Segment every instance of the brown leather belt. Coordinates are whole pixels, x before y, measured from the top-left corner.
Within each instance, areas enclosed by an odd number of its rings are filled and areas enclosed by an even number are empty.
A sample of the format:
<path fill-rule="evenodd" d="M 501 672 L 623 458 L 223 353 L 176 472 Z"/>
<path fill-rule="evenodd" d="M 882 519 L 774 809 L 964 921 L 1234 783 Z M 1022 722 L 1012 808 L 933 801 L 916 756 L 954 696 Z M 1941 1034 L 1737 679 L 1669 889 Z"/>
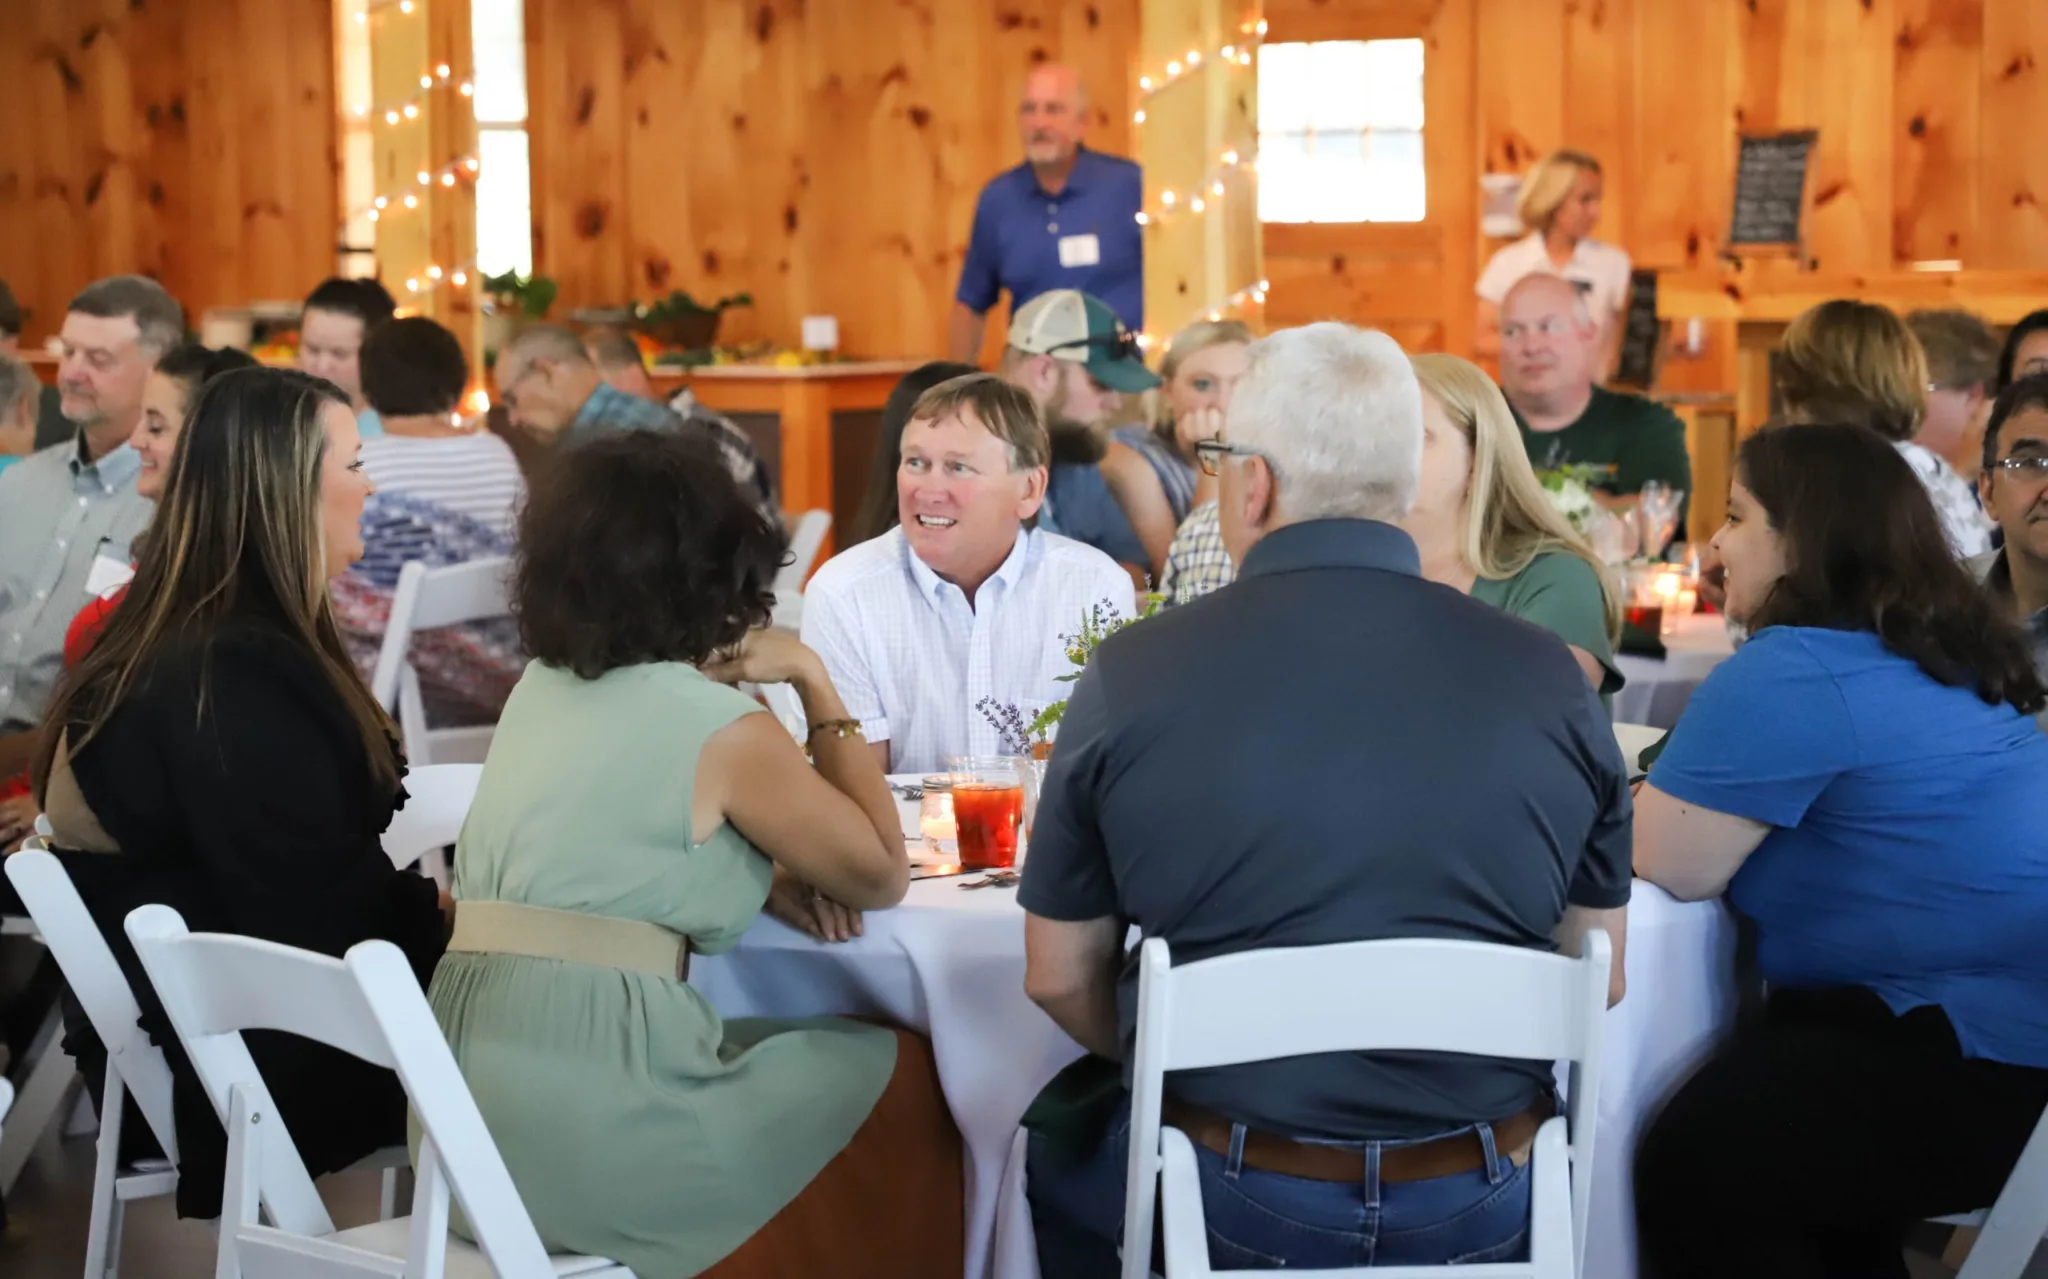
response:
<path fill-rule="evenodd" d="M 1259 1170 L 1311 1180 L 1337 1182 L 1363 1181 L 1366 1155 L 1360 1149 L 1307 1143 L 1247 1128 L 1243 1151 L 1243 1165 Z M 1416 1182 L 1480 1169 L 1485 1165 L 1483 1146 L 1477 1132 L 1470 1130 L 1420 1142 L 1381 1147 L 1380 1181 L 1390 1183 Z M 1166 1096 L 1162 1103 L 1162 1121 L 1185 1132 L 1194 1143 L 1227 1158 L 1230 1152 L 1233 1121 L 1216 1112 Z M 1554 1111 L 1553 1102 L 1545 1096 L 1523 1112 L 1492 1125 L 1497 1154 L 1524 1163 L 1538 1128 Z"/>

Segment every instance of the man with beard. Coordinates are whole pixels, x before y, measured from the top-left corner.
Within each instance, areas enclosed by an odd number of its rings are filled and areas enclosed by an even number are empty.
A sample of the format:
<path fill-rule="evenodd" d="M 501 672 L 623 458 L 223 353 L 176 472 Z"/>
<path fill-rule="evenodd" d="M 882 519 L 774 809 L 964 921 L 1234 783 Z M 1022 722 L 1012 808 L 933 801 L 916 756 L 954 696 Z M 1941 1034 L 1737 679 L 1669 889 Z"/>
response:
<path fill-rule="evenodd" d="M 998 374 L 1033 397 L 1044 417 L 1051 448 L 1050 476 L 1039 524 L 1048 530 L 1097 548 L 1125 567 L 1141 590 L 1145 588 L 1150 559 L 1098 466 L 1106 451 L 1105 428 L 1121 407 L 1122 395 L 1156 388 L 1161 380 L 1146 368 L 1135 339 L 1104 301 L 1078 290 L 1062 289 L 1042 294 L 1017 310 Z"/>
<path fill-rule="evenodd" d="M 1117 316 L 1135 332 L 1143 327 L 1142 233 L 1137 218 L 1142 206 L 1142 177 L 1137 164 L 1087 149 L 1082 143 L 1089 107 L 1078 77 L 1071 68 L 1044 63 L 1030 71 L 1019 107 L 1019 128 L 1027 161 L 990 181 L 979 198 L 947 335 L 950 360 L 973 363 L 981 351 L 988 313 L 1002 291 L 1009 291 L 1013 313 L 1044 292 L 1059 288 L 1083 289 L 1106 300 Z"/>

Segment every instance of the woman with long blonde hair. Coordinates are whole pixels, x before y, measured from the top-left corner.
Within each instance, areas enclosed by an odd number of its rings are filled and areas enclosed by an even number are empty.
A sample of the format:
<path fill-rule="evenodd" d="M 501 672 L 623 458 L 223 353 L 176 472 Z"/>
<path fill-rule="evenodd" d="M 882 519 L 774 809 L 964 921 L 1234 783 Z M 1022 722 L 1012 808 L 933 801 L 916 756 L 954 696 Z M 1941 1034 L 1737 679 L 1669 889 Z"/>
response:
<path fill-rule="evenodd" d="M 378 842 L 403 794 L 394 728 L 351 663 L 329 603 L 328 582 L 362 554 L 359 520 L 373 486 L 360 471 L 357 421 L 339 387 L 296 371 L 252 368 L 223 374 L 202 387 L 174 451 L 158 509 L 126 598 L 52 703 L 36 765 L 33 786 L 87 907 L 134 980 L 146 1025 L 168 1031 L 121 928 L 130 909 L 154 901 L 174 906 L 194 930 L 243 934 L 336 956 L 372 937 L 399 944 L 425 983 L 445 946 L 446 908 L 433 882 L 394 868 Z M 251 1040 L 251 1050 L 298 1150 L 315 1176 L 403 1139 L 406 1098 L 392 1073 L 305 1040 Z M 223 1129 L 179 1053 L 173 1053 L 181 1215 L 218 1216 L 225 1151 Z"/>
<path fill-rule="evenodd" d="M 1612 656 L 1622 617 L 1617 586 L 1591 549 L 1548 500 L 1522 446 L 1514 420 L 1500 389 L 1476 365 L 1452 355 L 1427 354 L 1411 357 L 1424 393 L 1425 442 L 1416 501 L 1401 525 L 1417 543 L 1424 577 L 1464 592 L 1556 634 L 1568 645 L 1595 689 L 1611 695 L 1623 682 Z"/>
<path fill-rule="evenodd" d="M 1603 377 L 1612 365 L 1631 282 L 1632 262 L 1626 250 L 1591 237 L 1600 217 L 1605 181 L 1598 159 L 1583 151 L 1563 148 L 1540 159 L 1524 174 L 1516 211 L 1527 234 L 1492 254 L 1475 286 L 1478 297 L 1475 349 L 1486 357 L 1499 352 L 1499 310 L 1509 291 L 1526 275 L 1539 272 L 1561 276 L 1585 291 L 1588 308 L 1601 330 L 1603 361 L 1595 371 Z"/>
<path fill-rule="evenodd" d="M 1125 513 L 1144 548 L 1155 583 L 1163 579 L 1174 534 L 1195 507 L 1214 498 L 1214 481 L 1196 466 L 1195 445 L 1218 435 L 1234 386 L 1246 368 L 1248 347 L 1255 337 L 1242 321 L 1230 319 L 1197 321 L 1180 330 L 1169 343 L 1160 368 L 1161 385 L 1151 426 L 1133 425 L 1117 429 L 1100 466 L 1109 489 Z"/>

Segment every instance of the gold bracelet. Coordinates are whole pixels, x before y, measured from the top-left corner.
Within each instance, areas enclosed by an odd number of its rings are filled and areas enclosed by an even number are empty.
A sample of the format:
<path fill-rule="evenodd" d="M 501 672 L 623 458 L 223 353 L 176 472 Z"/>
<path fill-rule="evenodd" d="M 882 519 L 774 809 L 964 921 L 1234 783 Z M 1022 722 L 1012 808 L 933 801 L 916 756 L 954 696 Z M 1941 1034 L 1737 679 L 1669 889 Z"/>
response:
<path fill-rule="evenodd" d="M 849 718 L 824 721 L 810 726 L 806 738 L 807 743 L 821 733 L 829 733 L 841 739 L 864 738 L 861 721 Z"/>

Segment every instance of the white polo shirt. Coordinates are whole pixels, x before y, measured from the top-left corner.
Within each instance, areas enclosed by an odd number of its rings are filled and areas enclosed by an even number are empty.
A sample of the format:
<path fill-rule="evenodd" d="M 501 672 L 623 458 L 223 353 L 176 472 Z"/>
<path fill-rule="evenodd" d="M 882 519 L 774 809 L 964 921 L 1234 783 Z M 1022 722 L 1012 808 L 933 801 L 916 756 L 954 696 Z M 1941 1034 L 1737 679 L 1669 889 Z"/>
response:
<path fill-rule="evenodd" d="M 839 554 L 819 569 L 805 590 L 801 639 L 820 656 L 851 716 L 861 721 L 867 740 L 891 742 L 891 772 L 928 773 L 943 770 L 948 756 L 1003 754 L 997 731 L 975 705 L 984 698 L 1015 706 L 1027 721 L 1071 689 L 1057 678 L 1072 673 L 1065 637 L 1077 634 L 1090 607 L 1106 604 L 1127 619 L 1135 617 L 1135 593 L 1131 577 L 1102 551 L 1043 531 L 1020 529 L 1010 556 L 979 589 L 972 607 L 959 587 L 944 581 L 911 552 L 901 527 Z"/>
<path fill-rule="evenodd" d="M 1517 282 L 1530 273 L 1550 273 L 1589 287 L 1588 304 L 1595 320 L 1605 327 L 1627 301 L 1633 265 L 1628 254 L 1620 248 L 1588 238 L 1579 242 L 1570 261 L 1560 268 L 1551 262 L 1541 232 L 1533 232 L 1495 252 L 1476 283 L 1476 294 L 1498 306 Z"/>

